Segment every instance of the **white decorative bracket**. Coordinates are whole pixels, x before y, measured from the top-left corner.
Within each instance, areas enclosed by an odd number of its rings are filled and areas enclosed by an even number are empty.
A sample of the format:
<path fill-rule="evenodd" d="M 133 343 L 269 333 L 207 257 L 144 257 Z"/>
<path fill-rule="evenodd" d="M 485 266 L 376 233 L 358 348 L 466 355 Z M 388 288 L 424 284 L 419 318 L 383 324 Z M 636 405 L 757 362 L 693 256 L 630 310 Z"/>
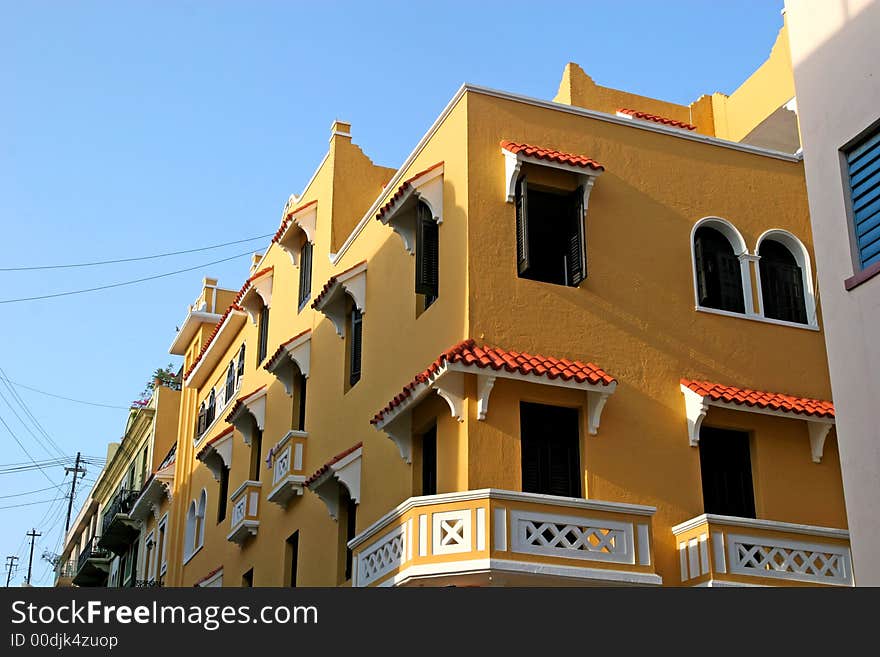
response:
<path fill-rule="evenodd" d="M 346 313 L 345 294 L 349 295 L 362 315 L 366 312 L 365 302 L 366 296 L 366 263 L 363 263 L 338 276 L 332 287 L 315 307 L 331 320 L 339 337 L 344 338 L 345 333 Z"/>
<path fill-rule="evenodd" d="M 530 157 L 520 153 L 514 153 L 502 148 L 502 153 L 505 158 L 505 187 L 506 201 L 514 204 L 516 196 L 516 185 L 519 178 L 522 166 L 525 163 L 554 168 L 569 172 L 577 176 L 579 181 L 579 185 L 583 185 L 584 193 L 583 205 L 585 213 L 588 207 L 590 194 L 595 181 L 602 170 L 586 170 L 580 167 Z"/>
<path fill-rule="evenodd" d="M 613 393 L 614 389 L 612 389 L 607 392 L 587 391 L 587 409 L 588 431 L 590 435 L 597 435 L 600 424 L 601 415 L 608 398 Z"/>
<path fill-rule="evenodd" d="M 412 414 L 410 410 L 397 416 L 390 422 L 384 425 L 382 429 L 395 444 L 399 451 L 401 457 L 408 464 L 412 464 Z"/>
<path fill-rule="evenodd" d="M 807 424 L 809 435 L 812 460 L 815 463 L 820 463 L 824 452 L 824 447 L 827 436 L 831 428 L 833 423 L 813 420 L 807 420 Z"/>
<path fill-rule="evenodd" d="M 209 470 L 216 481 L 220 481 L 222 470 L 224 467 L 231 468 L 232 462 L 233 432 L 229 433 L 216 441 L 205 446 L 197 455 L 198 460 L 202 461 Z"/>
<path fill-rule="evenodd" d="M 463 423 L 464 413 L 465 387 L 464 376 L 462 372 L 448 372 L 438 379 L 430 386 L 448 403 L 452 417 L 458 421 Z"/>
<path fill-rule="evenodd" d="M 315 243 L 317 216 L 317 201 L 313 201 L 293 210 L 284 216 L 290 220 L 278 240 L 279 246 L 288 253 L 292 263 L 295 267 L 299 267 L 299 256 L 302 245 L 303 239 L 299 234 L 301 230 L 306 242 Z"/>
<path fill-rule="evenodd" d="M 489 399 L 496 380 L 496 376 L 477 374 L 477 404 L 478 420 L 485 420 L 488 411 Z"/>
<path fill-rule="evenodd" d="M 681 385 L 681 390 L 684 396 L 688 428 L 688 437 L 690 446 L 695 447 L 699 446 L 700 430 L 703 421 L 708 411 L 708 397 L 700 395 L 684 385 Z"/>
<path fill-rule="evenodd" d="M 309 330 L 280 346 L 278 351 L 264 368 L 274 375 L 282 384 L 288 396 L 292 396 L 294 387 L 294 373 L 293 364 L 297 366 L 301 374 L 307 379 L 310 371 L 310 342 L 311 334 Z"/>
<path fill-rule="evenodd" d="M 338 520 L 339 513 L 340 485 L 345 486 L 352 501 L 359 505 L 360 496 L 362 448 L 359 448 L 338 461 L 327 466 L 327 471 L 316 480 L 307 485 L 326 505 L 331 518 Z"/>
<path fill-rule="evenodd" d="M 412 198 L 424 202 L 430 211 L 433 218 L 438 224 L 442 224 L 443 210 L 443 174 L 444 168 L 441 164 L 405 182 L 396 190 L 395 195 L 400 194 L 399 198 L 393 198 L 383 209 L 377 217 L 383 224 L 391 226 L 394 232 L 398 234 L 403 242 L 405 250 L 411 255 L 415 255 L 416 212 L 414 203 L 407 202 Z"/>
<path fill-rule="evenodd" d="M 255 426 L 260 431 L 264 431 L 267 389 L 264 387 L 245 398 L 240 399 L 238 403 L 242 405 L 236 408 L 227 420 L 242 434 L 245 444 L 251 445 Z"/>
<path fill-rule="evenodd" d="M 263 306 L 267 308 L 271 307 L 271 302 L 273 282 L 273 272 L 269 271 L 252 281 L 241 298 L 240 305 L 244 308 L 253 324 L 256 325 Z"/>

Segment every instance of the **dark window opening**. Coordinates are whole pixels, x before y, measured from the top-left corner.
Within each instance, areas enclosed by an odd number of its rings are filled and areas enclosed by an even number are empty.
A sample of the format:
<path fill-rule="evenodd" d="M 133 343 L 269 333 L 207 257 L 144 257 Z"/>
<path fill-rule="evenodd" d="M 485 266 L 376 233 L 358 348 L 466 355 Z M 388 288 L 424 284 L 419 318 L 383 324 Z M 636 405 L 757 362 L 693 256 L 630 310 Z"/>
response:
<path fill-rule="evenodd" d="M 699 306 L 741 313 L 745 313 L 741 268 L 740 261 L 728 239 L 719 230 L 706 226 L 702 226 L 695 232 L 694 243 L 694 252 Z"/>
<path fill-rule="evenodd" d="M 286 579 L 289 587 L 297 587 L 297 581 L 298 560 L 299 542 L 299 532 L 297 529 L 286 541 L 286 561 L 287 575 Z"/>
<path fill-rule="evenodd" d="M 296 429 L 300 431 L 305 431 L 306 404 L 307 386 L 307 380 L 305 376 L 300 373 L 297 379 L 296 391 L 297 391 L 296 409 L 297 413 L 295 425 Z"/>
<path fill-rule="evenodd" d="M 362 331 L 363 327 L 362 314 L 356 306 L 352 305 L 349 322 L 350 326 L 349 337 L 349 386 L 353 386 L 360 380 L 361 376 L 362 342 Z"/>
<path fill-rule="evenodd" d="M 799 323 L 807 323 L 803 281 L 803 271 L 788 248 L 778 242 L 768 239 L 763 241 L 759 249 L 759 264 L 764 315 L 770 318 Z"/>
<path fill-rule="evenodd" d="M 208 399 L 208 403 L 206 412 L 205 425 L 205 429 L 211 425 L 214 421 L 216 416 L 216 397 L 215 392 L 213 389 L 210 394 Z"/>
<path fill-rule="evenodd" d="M 713 428 L 703 426 L 700 431 L 699 449 L 704 505 L 705 513 L 751 518 L 756 518 L 751 466 L 749 434 L 744 432 Z"/>
<path fill-rule="evenodd" d="M 203 434 L 207 427 L 207 414 L 205 402 L 202 402 L 199 407 L 197 422 L 196 432 L 198 438 Z"/>
<path fill-rule="evenodd" d="M 225 382 L 225 399 L 228 403 L 233 397 L 235 392 L 236 376 L 236 371 L 234 362 L 230 361 Z"/>
<path fill-rule="evenodd" d="M 245 362 L 245 346 L 244 343 L 241 347 L 238 358 L 236 377 L 236 387 L 238 387 L 244 374 Z"/>
<path fill-rule="evenodd" d="M 439 227 L 426 203 L 420 202 L 417 207 L 416 240 L 416 271 L 415 292 L 424 297 L 424 309 L 430 307 L 438 297 L 439 293 Z"/>
<path fill-rule="evenodd" d="M 218 497 L 217 520 L 218 524 L 224 520 L 226 516 L 228 496 L 229 474 L 229 468 L 221 464 Z"/>
<path fill-rule="evenodd" d="M 265 358 L 267 354 L 268 340 L 269 312 L 269 308 L 264 305 L 260 313 L 258 324 L 258 332 L 257 366 L 259 366 Z"/>
<path fill-rule="evenodd" d="M 521 426 L 522 476 L 522 490 L 528 492 L 570 497 L 581 497 L 581 487 L 579 409 L 520 402 Z"/>
<path fill-rule="evenodd" d="M 433 495 L 437 494 L 437 433 L 436 424 L 422 435 L 422 486 L 421 495 Z"/>
<path fill-rule="evenodd" d="M 304 241 L 303 245 L 300 252 L 300 268 L 299 285 L 298 304 L 301 309 L 303 305 L 309 298 L 311 291 L 312 263 L 312 253 L 313 247 L 310 242 Z"/>
<path fill-rule="evenodd" d="M 250 474 L 249 479 L 253 481 L 259 481 L 260 477 L 262 454 L 262 442 L 263 432 L 254 426 L 254 430 L 252 434 L 251 451 Z"/>
<path fill-rule="evenodd" d="M 545 191 L 526 184 L 526 180 L 523 176 L 517 183 L 516 194 L 516 226 L 518 275 L 522 278 L 555 284 L 576 287 L 586 278 L 587 273 L 584 228 L 583 188 L 567 193 Z"/>
<path fill-rule="evenodd" d="M 253 568 L 252 568 L 242 575 L 242 587 L 251 588 L 253 587 Z"/>

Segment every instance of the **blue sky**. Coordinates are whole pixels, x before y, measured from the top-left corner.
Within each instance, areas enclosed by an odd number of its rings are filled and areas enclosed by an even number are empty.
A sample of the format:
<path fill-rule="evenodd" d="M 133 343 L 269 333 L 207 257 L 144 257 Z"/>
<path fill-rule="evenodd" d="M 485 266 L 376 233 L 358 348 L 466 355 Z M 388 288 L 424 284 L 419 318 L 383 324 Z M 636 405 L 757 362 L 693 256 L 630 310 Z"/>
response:
<path fill-rule="evenodd" d="M 354 139 L 377 164 L 397 167 L 464 81 L 547 99 L 554 97 L 565 63 L 575 60 L 599 83 L 686 104 L 708 91 L 732 92 L 766 57 L 782 24 L 782 0 L 630 2 L 369 2 L 9 2 L 0 0 L 0 268 L 92 261 L 189 249 L 274 233 L 287 195 L 300 192 L 327 148 L 330 123 L 337 118 L 352 122 Z M 0 366 L 11 381 L 57 395 L 124 407 L 137 397 L 154 369 L 175 361 L 166 351 L 204 275 L 217 276 L 224 287 L 238 288 L 246 275 L 249 258 L 242 258 L 132 287 L 26 303 L 0 303 Z M 0 423 L 0 564 L 12 553 L 21 558 L 12 584 L 20 584 L 27 568 L 26 532 L 33 526 L 43 533 L 35 551 L 34 585 L 52 584 L 52 573 L 38 555 L 57 548 L 64 519 L 63 490 L 31 491 L 69 482 L 60 466 L 20 473 L 5 473 L 3 466 L 29 459 Z M 116 266 L 0 273 L 0 301 L 109 284 L 194 266 L 265 247 L 266 239 L 210 251 Z M 76 404 L 16 387 L 22 401 L 64 454 L 105 455 L 107 442 L 120 439 L 127 411 Z M 58 456 L 47 440 L 1 383 L 0 416 L 37 461 Z M 99 469 L 90 465 L 86 481 L 93 480 Z"/>

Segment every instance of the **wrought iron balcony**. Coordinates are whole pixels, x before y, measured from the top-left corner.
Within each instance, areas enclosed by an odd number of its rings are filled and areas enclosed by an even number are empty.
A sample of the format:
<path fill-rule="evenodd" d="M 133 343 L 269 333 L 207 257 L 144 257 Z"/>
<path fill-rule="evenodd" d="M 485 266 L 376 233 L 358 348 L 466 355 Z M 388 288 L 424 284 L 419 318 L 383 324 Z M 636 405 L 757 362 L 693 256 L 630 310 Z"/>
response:
<path fill-rule="evenodd" d="M 129 514 L 134 503 L 140 495 L 140 490 L 132 490 L 122 489 L 111 501 L 104 512 L 102 520 L 102 535 L 100 541 L 100 546 L 113 552 L 118 555 L 124 554 L 138 535 L 138 523 L 130 518 Z"/>
<path fill-rule="evenodd" d="M 409 498 L 349 542 L 354 554 L 353 586 L 401 586 L 498 585 L 527 586 L 613 584 L 658 585 L 663 581 L 655 572 L 651 544 L 653 507 L 490 489 Z"/>
<path fill-rule="evenodd" d="M 262 482 L 249 480 L 243 483 L 230 497 L 232 508 L 230 522 L 230 532 L 226 538 L 230 541 L 242 545 L 248 537 L 256 535 L 260 524 L 259 516 L 260 506 L 260 493 Z"/>
<path fill-rule="evenodd" d="M 822 585 L 853 586 L 853 579 L 849 535 L 846 530 L 718 515 L 703 514 L 672 528 L 679 554 L 681 581 L 689 586 L 775 586 Z"/>
<path fill-rule="evenodd" d="M 110 569 L 110 563 L 113 557 L 108 550 L 100 546 L 98 537 L 93 537 L 81 552 L 77 560 L 76 573 L 72 583 L 77 586 L 105 586 Z"/>

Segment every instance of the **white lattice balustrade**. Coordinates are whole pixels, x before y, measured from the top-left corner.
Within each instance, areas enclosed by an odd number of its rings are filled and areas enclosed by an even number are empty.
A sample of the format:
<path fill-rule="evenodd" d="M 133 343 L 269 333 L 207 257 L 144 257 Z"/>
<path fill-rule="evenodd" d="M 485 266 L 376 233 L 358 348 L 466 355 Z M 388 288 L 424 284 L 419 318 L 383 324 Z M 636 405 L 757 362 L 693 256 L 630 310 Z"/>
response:
<path fill-rule="evenodd" d="M 578 559 L 608 561 L 622 563 L 634 563 L 633 536 L 633 527 L 631 523 L 556 515 L 511 511 L 513 547 L 518 552 Z"/>
<path fill-rule="evenodd" d="M 371 548 L 361 553 L 358 558 L 358 586 L 366 586 L 387 573 L 399 567 L 405 559 L 406 547 L 406 526 L 403 525 L 383 538 Z"/>
<path fill-rule="evenodd" d="M 791 579 L 799 581 L 820 582 L 839 584 L 846 584 L 849 580 L 849 553 L 847 549 L 835 546 L 807 545 L 795 542 L 728 535 L 731 566 L 731 572 L 758 576 Z"/>

